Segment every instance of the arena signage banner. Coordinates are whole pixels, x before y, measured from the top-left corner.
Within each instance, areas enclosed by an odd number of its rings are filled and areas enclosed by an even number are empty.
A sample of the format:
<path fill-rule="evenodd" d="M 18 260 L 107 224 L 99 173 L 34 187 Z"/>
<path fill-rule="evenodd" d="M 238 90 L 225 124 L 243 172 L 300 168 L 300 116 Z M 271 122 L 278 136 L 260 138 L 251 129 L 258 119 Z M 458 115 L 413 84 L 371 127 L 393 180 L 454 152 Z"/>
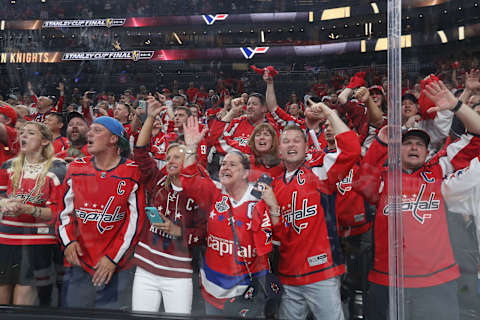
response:
<path fill-rule="evenodd" d="M 119 51 L 117 52 L 76 52 L 64 53 L 61 60 L 63 61 L 88 60 L 86 61 L 97 60 L 131 60 L 135 61 L 142 60 L 148 60 L 152 58 L 154 54 L 154 51 Z"/>
<path fill-rule="evenodd" d="M 53 52 L 0 52 L 0 63 L 4 64 L 9 63 L 48 63 L 59 62 L 56 57 L 57 57 L 59 53 Z"/>
<path fill-rule="evenodd" d="M 122 26 L 125 24 L 126 19 L 108 18 L 106 19 L 101 19 L 79 20 L 48 20 L 43 22 L 42 28 L 65 28 L 86 27 L 108 27 L 106 28 Z"/>

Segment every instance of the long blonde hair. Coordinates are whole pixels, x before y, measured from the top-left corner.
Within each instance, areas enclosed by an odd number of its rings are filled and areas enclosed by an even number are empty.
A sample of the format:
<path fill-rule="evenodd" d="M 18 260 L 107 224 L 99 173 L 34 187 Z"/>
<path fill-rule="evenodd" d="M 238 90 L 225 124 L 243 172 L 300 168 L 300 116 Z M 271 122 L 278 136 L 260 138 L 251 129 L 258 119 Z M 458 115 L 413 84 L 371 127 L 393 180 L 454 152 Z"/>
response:
<path fill-rule="evenodd" d="M 43 167 L 37 178 L 37 182 L 34 188 L 31 192 L 32 196 L 37 196 L 42 189 L 46 181 L 46 177 L 48 172 L 51 167 L 53 162 L 55 153 L 53 146 L 53 136 L 49 128 L 45 124 L 38 122 L 29 121 L 24 124 L 23 129 L 27 125 L 35 125 L 39 131 L 41 135 L 43 140 L 50 141 L 47 145 L 42 147 L 42 153 L 41 153 L 43 160 L 47 162 Z M 12 195 L 15 196 L 17 190 L 20 186 L 21 179 L 23 175 L 23 171 L 25 163 L 25 154 L 21 150 L 17 157 L 12 160 L 12 167 L 13 171 L 12 180 Z"/>

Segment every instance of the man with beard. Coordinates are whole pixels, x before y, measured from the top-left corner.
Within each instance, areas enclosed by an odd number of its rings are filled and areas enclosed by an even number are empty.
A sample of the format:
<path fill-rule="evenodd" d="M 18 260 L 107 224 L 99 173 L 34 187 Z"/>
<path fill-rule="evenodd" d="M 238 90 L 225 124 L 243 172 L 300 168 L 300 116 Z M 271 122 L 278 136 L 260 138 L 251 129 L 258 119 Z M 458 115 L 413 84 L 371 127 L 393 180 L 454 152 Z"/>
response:
<path fill-rule="evenodd" d="M 70 147 L 68 149 L 61 152 L 57 154 L 57 158 L 61 158 L 68 162 L 70 162 L 77 158 L 85 157 L 89 155 L 87 147 L 87 137 L 88 125 L 86 120 L 80 113 L 76 112 L 71 112 L 68 116 L 68 123 L 66 132 Z"/>

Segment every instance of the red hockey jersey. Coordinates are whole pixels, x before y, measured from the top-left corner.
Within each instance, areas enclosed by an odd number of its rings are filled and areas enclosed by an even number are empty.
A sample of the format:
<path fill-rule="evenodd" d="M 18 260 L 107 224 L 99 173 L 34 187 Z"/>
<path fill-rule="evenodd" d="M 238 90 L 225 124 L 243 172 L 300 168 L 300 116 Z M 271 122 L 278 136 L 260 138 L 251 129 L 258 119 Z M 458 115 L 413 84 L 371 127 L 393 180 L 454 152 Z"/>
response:
<path fill-rule="evenodd" d="M 366 209 L 364 197 L 356 191 L 352 189 L 352 183 L 358 174 L 359 166 L 355 165 L 344 179 L 337 183 L 336 206 L 336 215 L 337 213 L 339 231 L 341 237 L 347 237 L 362 234 L 368 231 L 372 225 L 372 220 Z"/>
<path fill-rule="evenodd" d="M 0 222 L 0 243 L 10 245 L 31 245 L 52 244 L 56 244 L 55 229 L 55 225 L 59 193 L 61 184 L 66 174 L 66 167 L 64 162 L 60 160 L 54 160 L 47 174 L 45 183 L 40 193 L 34 195 L 32 192 L 37 182 L 38 170 L 30 170 L 25 166 L 19 189 L 12 195 L 13 189 L 11 183 L 11 178 L 13 174 L 12 159 L 3 164 L 0 170 L 0 193 L 2 193 L 7 197 L 21 199 L 26 204 L 38 207 L 50 207 L 52 214 L 52 219 L 46 221 L 42 219 L 36 218 L 29 214 L 22 214 L 16 217 L 8 216 L 4 215 Z"/>
<path fill-rule="evenodd" d="M 145 198 L 143 185 L 139 183 L 140 174 L 138 165 L 131 161 L 123 158 L 117 167 L 107 171 L 96 169 L 94 156 L 74 160 L 70 165 L 64 182 L 57 226 L 57 235 L 64 249 L 74 241 L 78 241 L 83 253 L 80 259 L 83 269 L 92 274 L 95 272 L 94 267 L 104 255 L 119 267 L 123 266 L 128 259 L 132 250 L 136 244 L 145 219 Z"/>
<path fill-rule="evenodd" d="M 464 163 L 455 158 L 463 158 L 468 155 L 470 159 L 478 155 L 478 149 L 473 142 L 470 146 L 460 144 L 450 145 L 449 156 L 437 156 L 416 171 L 410 172 L 404 171 L 402 175 L 402 215 L 404 236 L 404 285 L 408 288 L 428 287 L 438 285 L 458 278 L 459 270 L 454 258 L 450 241 L 446 217 L 445 204 L 441 189 L 443 178 L 454 170 L 455 163 Z M 374 265 L 369 274 L 369 281 L 385 286 L 389 286 L 389 275 L 388 216 L 390 212 L 388 201 L 388 168 L 384 166 L 387 156 L 387 146 L 375 139 L 361 164 L 358 179 L 354 181 L 354 188 L 377 206 L 374 225 Z"/>
<path fill-rule="evenodd" d="M 194 198 L 201 210 L 208 212 L 207 219 L 207 248 L 201 272 L 202 288 L 203 297 L 210 303 L 219 308 L 223 308 L 223 304 L 227 299 L 243 294 L 250 283 L 245 262 L 252 274 L 265 274 L 269 270 L 267 254 L 272 250 L 272 227 L 268 211 L 264 202 L 253 197 L 250 193 L 253 186 L 249 186 L 242 199 L 238 201 L 233 200 L 221 187 L 216 185 L 196 163 L 182 170 L 181 177 L 182 185 L 187 196 Z M 232 225 L 237 235 L 240 243 L 235 242 Z"/>
<path fill-rule="evenodd" d="M 336 135 L 337 149 L 336 153 L 326 153 L 320 158 L 305 163 L 290 175 L 286 174 L 276 179 L 273 184 L 274 192 L 281 210 L 281 222 L 274 226 L 274 237 L 281 242 L 278 271 L 280 280 L 285 284 L 292 285 L 302 285 L 309 284 L 337 276 L 344 273 L 345 269 L 339 241 L 335 208 L 335 195 L 336 183 L 345 177 L 351 168 L 360 159 L 360 146 L 356 134 L 352 131 Z"/>
<path fill-rule="evenodd" d="M 69 147 L 69 142 L 67 138 L 62 136 L 58 136 L 53 142 L 53 145 L 55 154 L 57 154 L 68 149 Z"/>

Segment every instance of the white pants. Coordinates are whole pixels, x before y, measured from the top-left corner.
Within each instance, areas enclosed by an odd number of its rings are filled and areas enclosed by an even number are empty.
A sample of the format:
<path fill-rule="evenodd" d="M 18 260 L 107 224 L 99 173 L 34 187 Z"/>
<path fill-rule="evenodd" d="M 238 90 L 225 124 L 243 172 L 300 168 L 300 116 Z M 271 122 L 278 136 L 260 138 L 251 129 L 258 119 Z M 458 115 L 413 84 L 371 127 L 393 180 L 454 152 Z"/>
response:
<path fill-rule="evenodd" d="M 137 267 L 134 279 L 132 295 L 132 307 L 133 311 L 141 311 L 158 312 L 163 296 L 165 312 L 170 313 L 179 313 L 190 314 L 192 304 L 193 286 L 191 278 L 171 278 L 159 276 L 149 272 L 142 268 Z"/>

